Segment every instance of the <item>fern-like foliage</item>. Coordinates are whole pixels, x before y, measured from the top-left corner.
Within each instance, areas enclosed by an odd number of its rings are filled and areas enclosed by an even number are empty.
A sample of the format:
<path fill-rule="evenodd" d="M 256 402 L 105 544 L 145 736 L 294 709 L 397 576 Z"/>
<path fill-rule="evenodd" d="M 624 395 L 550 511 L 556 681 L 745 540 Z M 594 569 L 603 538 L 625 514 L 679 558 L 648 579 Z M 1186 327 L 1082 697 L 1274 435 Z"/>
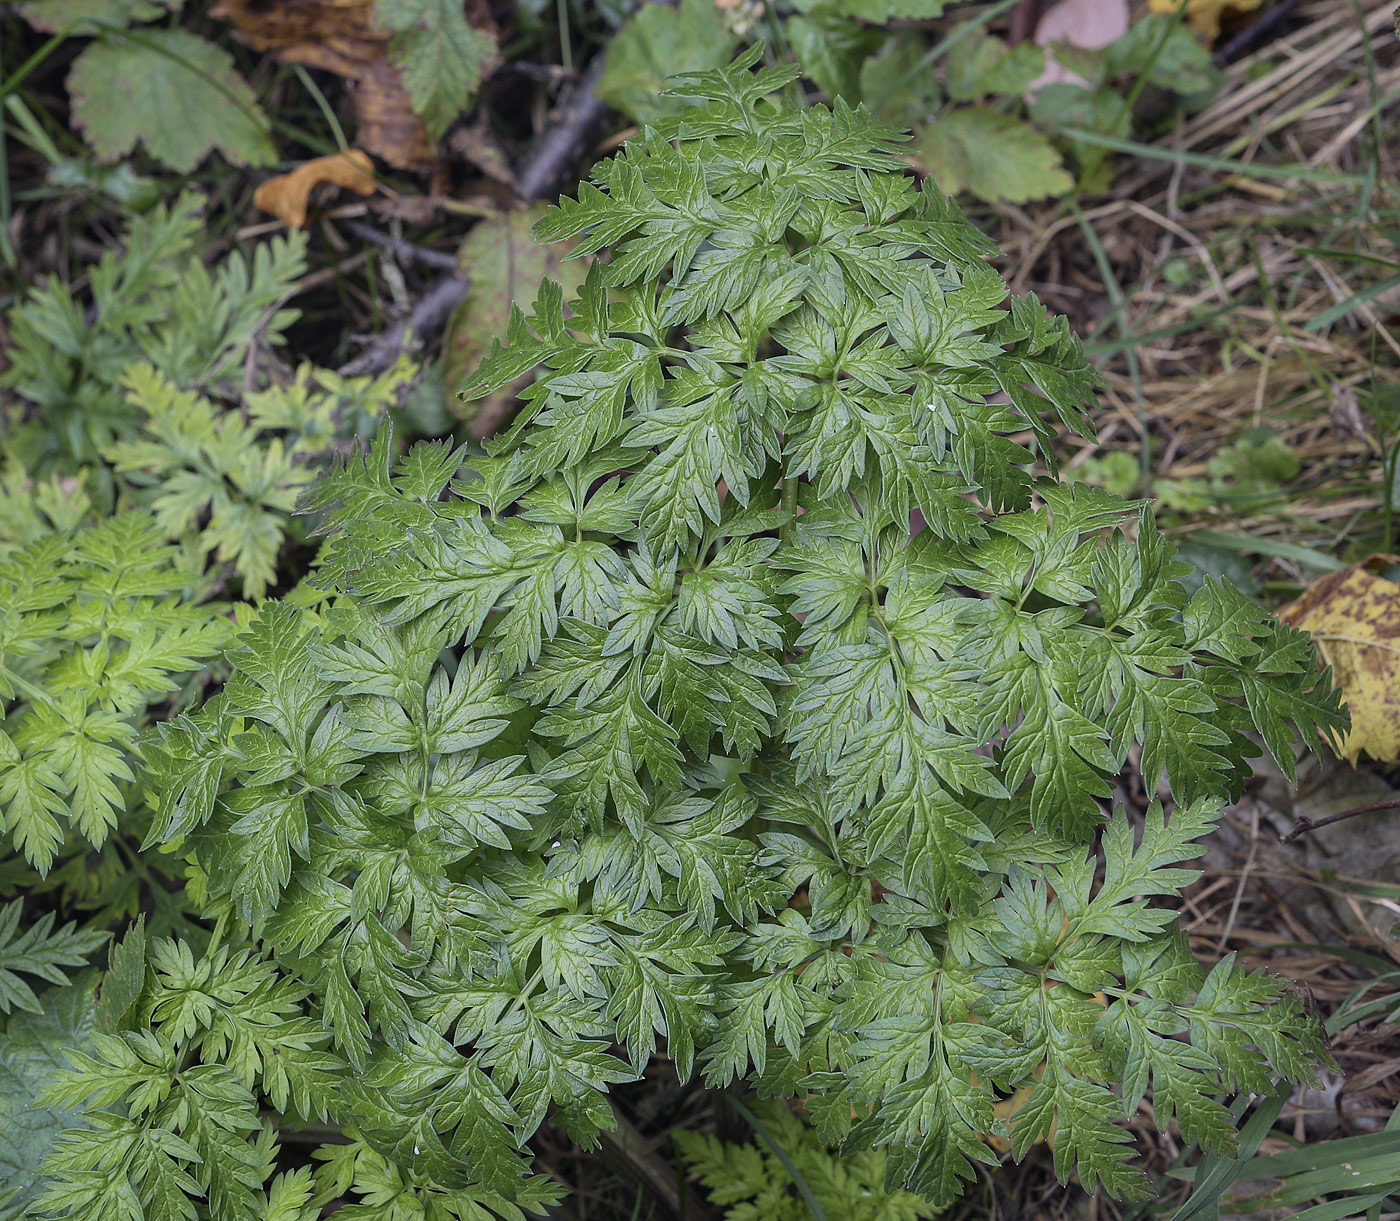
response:
<path fill-rule="evenodd" d="M 212 564 L 248 598 L 259 599 L 276 583 L 296 497 L 344 440 L 369 432 L 417 371 L 405 358 L 380 377 L 347 378 L 308 364 L 255 390 L 248 387 L 250 351 L 278 346 L 297 312 L 283 307 L 304 267 L 304 240 L 300 233 L 259 246 L 249 257 L 235 251 L 210 270 L 202 259 L 201 198 L 189 194 L 133 222 L 123 250 L 110 250 L 89 270 L 90 300 L 85 302 L 56 279 L 35 288 L 9 315 L 9 366 L 0 383 L 18 393 L 4 413 L 5 451 L 26 476 L 80 480 L 103 513 L 136 506 L 149 507 L 165 536 Z"/>
<path fill-rule="evenodd" d="M 201 957 L 175 943 L 153 950 L 138 1021 L 81 1060 L 53 1098 L 88 1105 L 90 1128 L 62 1142 L 44 1201 L 53 1217 L 256 1217 L 275 1151 L 259 1110 L 337 1120 L 354 1141 L 324 1149 L 320 1192 L 358 1192 L 360 1215 L 518 1216 L 550 1195 L 531 1171 L 525 1142 L 548 1115 L 586 1145 L 613 1121 L 606 1093 L 660 1055 L 717 1087 L 744 1075 L 766 1096 L 800 1096 L 826 1142 L 884 1152 L 888 1182 L 945 1203 L 1002 1134 L 1018 1156 L 1048 1138 L 1060 1177 L 1128 1196 L 1142 1188 L 1122 1126 L 1150 1091 L 1159 1121 L 1216 1150 L 1235 1139 L 1222 1095 L 1310 1077 L 1324 1050 L 1316 1027 L 1278 981 L 1226 962 L 1203 972 L 1158 897 L 1179 892 L 1224 799 L 1241 791 L 1258 736 L 1291 772 L 1294 740 L 1347 721 L 1303 636 L 1213 581 L 1188 598 L 1180 564 L 1143 505 L 1025 473 L 1033 455 L 1014 438 L 1083 428 L 1096 379 L 1075 338 L 1033 298 L 1009 299 L 982 238 L 931 185 L 916 189 L 896 156 L 896 134 L 844 106 L 793 111 L 774 99 L 793 70 L 754 71 L 755 51 L 724 71 L 679 79 L 693 106 L 632 142 L 539 229 L 597 257 L 571 309 L 548 281 L 472 382 L 481 395 L 540 368 L 522 420 L 485 458 L 427 443 L 395 461 L 388 431 L 302 497 L 328 542 L 318 576 L 329 597 L 269 603 L 238 634 L 227 687 L 198 713 L 166 723 L 145 747 L 155 812 L 147 843 L 185 860 L 216 944 Z M 1165 774 L 1175 798 L 1140 825 L 1107 807 L 1115 776 L 1137 757 L 1151 791 Z M 287 1022 L 298 1068 L 272 1067 L 261 1043 Z M 993 1104 L 1028 1088 L 1008 1125 Z"/>
<path fill-rule="evenodd" d="M 261 598 L 274 581 L 298 492 L 313 480 L 338 441 L 384 410 L 414 371 L 405 360 L 378 378 L 343 378 L 305 364 L 292 382 L 245 395 L 245 412 L 224 410 L 202 394 L 182 389 L 150 363 L 136 362 L 122 376 L 127 403 L 137 411 L 135 439 L 113 443 L 103 449 L 116 474 L 130 484 L 132 500 L 149 505 L 167 537 L 186 541 L 237 575 L 248 598 Z"/>
<path fill-rule="evenodd" d="M 343 1057 L 325 1048 L 331 1036 L 324 1023 L 307 1014 L 308 989 L 248 949 L 214 948 L 201 956 L 179 941 L 157 939 L 139 944 L 144 987 L 121 1016 L 117 1031 L 94 1034 L 86 1051 L 69 1053 L 72 1070 L 46 1088 L 40 1100 L 46 1106 L 86 1107 L 87 1126 L 63 1133 L 49 1157 L 50 1178 L 37 1209 L 86 1218 L 196 1216 L 190 1197 L 202 1199 L 200 1214 L 223 1221 L 265 1221 L 272 1216 L 304 1221 L 319 1216 L 322 1203 L 354 1190 L 395 1208 L 387 1214 L 519 1220 L 519 1208 L 480 1186 L 427 1184 L 356 1139 L 321 1150 L 322 1167 L 278 1176 L 263 1190 L 277 1160 L 277 1140 L 258 1108 L 268 1105 L 283 1122 L 325 1122 L 333 1111 L 344 1119 L 344 1099 L 358 1090 Z M 520 1186 L 521 1203 L 554 1201 L 559 1191 L 541 1175 Z M 386 1213 L 351 1209 L 348 1216 L 382 1216 Z M 104 1165 L 123 1168 L 117 1175 L 95 1172 Z"/>
<path fill-rule="evenodd" d="M 202 198 L 189 192 L 168 207 L 161 205 L 132 222 L 123 249 L 109 249 L 89 271 L 87 297 L 79 297 L 56 276 L 35 287 L 8 313 L 9 366 L 0 377 L 0 384 L 18 395 L 18 406 L 6 408 L 12 448 L 27 468 L 38 475 L 73 475 L 80 466 L 97 464 L 105 445 L 132 437 L 140 419 L 122 384 L 130 365 L 144 358 L 180 388 L 199 388 L 214 394 L 234 394 L 243 381 L 243 359 L 254 341 L 276 345 L 297 313 L 281 307 L 304 268 L 305 237 L 299 233 L 259 246 L 250 258 L 236 251 L 211 270 L 198 256 L 203 243 Z"/>
<path fill-rule="evenodd" d="M 42 1012 L 42 1006 L 25 976 L 62 986 L 70 982 L 63 968 L 84 966 L 91 955 L 107 942 L 106 933 L 78 929 L 71 923 L 55 929 L 53 913 L 46 914 L 27 929 L 20 930 L 22 901 L 16 900 L 0 909 L 0 1014 L 7 1015 L 16 1009 L 34 1013 Z"/>
<path fill-rule="evenodd" d="M 682 1129 L 673 1133 L 673 1140 L 686 1167 L 703 1185 L 712 1204 L 723 1206 L 725 1221 L 811 1221 L 814 1215 L 804 1196 L 809 1195 L 827 1218 L 845 1221 L 928 1221 L 940 1212 L 916 1194 L 885 1188 L 885 1156 L 880 1150 L 867 1150 L 844 1157 L 834 1155 L 786 1105 L 772 1101 L 755 1106 L 764 1144 L 727 1142 L 714 1135 Z"/>
<path fill-rule="evenodd" d="M 132 805 L 136 740 L 151 706 L 165 704 L 179 689 L 181 680 L 217 654 L 233 626 L 217 606 L 199 606 L 209 587 L 173 547 L 165 546 L 161 530 L 149 514 L 135 510 L 92 522 L 90 501 L 79 486 L 66 495 L 53 482 L 17 497 L 10 511 L 13 534 L 0 529 L 0 833 L 41 873 L 47 872 L 70 833 L 98 848 Z"/>

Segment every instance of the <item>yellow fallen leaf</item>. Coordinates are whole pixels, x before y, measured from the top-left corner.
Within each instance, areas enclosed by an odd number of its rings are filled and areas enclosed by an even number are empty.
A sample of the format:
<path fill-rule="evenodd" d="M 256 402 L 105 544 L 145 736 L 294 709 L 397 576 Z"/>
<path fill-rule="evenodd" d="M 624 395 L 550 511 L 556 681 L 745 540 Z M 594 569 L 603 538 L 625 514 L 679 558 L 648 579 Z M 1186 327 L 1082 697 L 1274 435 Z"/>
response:
<path fill-rule="evenodd" d="M 1298 599 L 1279 609 L 1279 618 L 1310 633 L 1322 660 L 1332 667 L 1334 678 L 1351 710 L 1352 728 L 1337 745 L 1338 753 L 1355 764 L 1363 751 L 1379 762 L 1400 761 L 1400 585 L 1368 570 L 1368 565 L 1396 563 L 1396 556 L 1378 556 L 1367 562 L 1329 575 L 1312 584 Z"/>
<path fill-rule="evenodd" d="M 366 153 L 358 149 L 351 149 L 344 152 L 312 159 L 286 174 L 275 176 L 262 183 L 255 192 L 254 202 L 257 207 L 274 215 L 291 227 L 306 228 L 310 193 L 318 185 L 330 183 L 364 195 L 373 194 L 375 187 L 372 161 Z"/>
<path fill-rule="evenodd" d="M 1187 0 L 1186 9 L 1187 20 L 1195 32 L 1208 42 L 1213 42 L 1219 36 L 1222 16 L 1228 11 L 1245 12 L 1259 8 L 1264 0 Z M 1180 7 L 1180 0 L 1149 0 L 1149 11 L 1158 14 L 1175 14 Z"/>

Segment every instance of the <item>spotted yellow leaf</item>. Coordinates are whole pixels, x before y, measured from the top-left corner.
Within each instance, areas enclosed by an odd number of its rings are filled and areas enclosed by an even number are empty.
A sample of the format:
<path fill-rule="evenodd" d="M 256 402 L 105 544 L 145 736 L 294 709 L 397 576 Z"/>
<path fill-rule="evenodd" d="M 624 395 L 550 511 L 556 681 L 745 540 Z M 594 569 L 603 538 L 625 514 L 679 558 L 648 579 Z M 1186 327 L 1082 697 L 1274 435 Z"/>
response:
<path fill-rule="evenodd" d="M 1351 709 L 1351 729 L 1337 744 L 1338 753 L 1355 763 L 1363 751 L 1377 761 L 1400 761 L 1400 585 L 1369 570 L 1376 565 L 1394 563 L 1398 557 L 1382 556 L 1327 576 L 1314 583 L 1297 600 L 1279 609 L 1280 618 L 1310 633 L 1321 659 L 1332 666 L 1335 681 Z"/>
<path fill-rule="evenodd" d="M 1206 41 L 1213 42 L 1220 34 L 1222 17 L 1227 13 L 1247 12 L 1259 8 L 1264 0 L 1186 0 L 1186 17 L 1192 28 Z M 1181 8 L 1181 0 L 1149 0 L 1149 11 L 1159 14 L 1174 14 Z"/>

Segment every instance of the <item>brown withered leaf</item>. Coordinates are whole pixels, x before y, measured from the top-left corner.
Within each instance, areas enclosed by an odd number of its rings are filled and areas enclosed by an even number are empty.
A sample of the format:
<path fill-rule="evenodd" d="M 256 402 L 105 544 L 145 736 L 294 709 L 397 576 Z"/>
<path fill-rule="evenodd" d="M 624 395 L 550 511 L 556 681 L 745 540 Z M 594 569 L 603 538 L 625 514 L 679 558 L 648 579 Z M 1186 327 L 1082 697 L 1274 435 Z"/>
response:
<path fill-rule="evenodd" d="M 319 185 L 332 184 L 367 196 L 376 190 L 372 160 L 360 149 L 350 149 L 343 152 L 309 160 L 287 173 L 270 178 L 258 187 L 253 198 L 257 207 L 274 215 L 291 227 L 306 228 L 310 193 Z"/>
<path fill-rule="evenodd" d="M 1355 764 L 1363 751 L 1377 761 L 1394 762 L 1400 759 L 1400 585 L 1368 569 L 1398 562 L 1396 556 L 1376 556 L 1367 562 L 1330 574 L 1311 585 L 1299 598 L 1279 609 L 1279 618 L 1310 633 L 1322 659 L 1332 666 L 1335 681 L 1351 710 L 1352 729 L 1337 745 L 1338 753 Z"/>
<path fill-rule="evenodd" d="M 475 121 L 460 125 L 449 138 L 448 144 L 451 151 L 473 166 L 489 179 L 507 188 L 513 197 L 518 197 L 520 189 L 517 179 L 504 150 L 496 139 L 484 114 L 479 111 Z"/>
<path fill-rule="evenodd" d="M 415 113 L 398 69 L 390 62 L 391 33 L 375 23 L 374 0 L 289 0 L 283 4 L 265 0 L 219 0 L 210 12 L 233 23 L 240 39 L 258 51 L 270 51 L 281 60 L 335 73 L 348 81 L 357 121 L 356 143 L 394 168 L 418 171 L 432 169 L 436 163 L 434 145 L 421 118 Z M 495 35 L 496 29 L 487 0 L 465 0 L 466 15 L 471 27 Z"/>
<path fill-rule="evenodd" d="M 348 80 L 357 122 L 357 143 L 396 169 L 427 170 L 434 164 L 433 148 L 424 125 L 413 110 L 398 73 L 388 62 L 389 34 L 375 26 L 372 0 L 290 0 L 286 3 L 273 3 L 268 0 L 218 0 L 211 13 L 232 23 L 242 41 L 259 51 L 270 51 L 281 60 L 335 73 Z"/>
<path fill-rule="evenodd" d="M 384 58 L 366 65 L 351 87 L 357 122 L 357 140 L 383 158 L 387 164 L 405 170 L 429 170 L 437 163 L 433 143 L 423 122 L 413 110 L 396 69 Z"/>
<path fill-rule="evenodd" d="M 267 0 L 220 0 L 211 11 L 214 16 L 233 22 L 240 38 L 258 51 L 273 51 L 280 59 L 329 71 L 344 77 L 357 78 L 366 65 L 382 59 L 389 36 L 374 25 L 372 0 L 290 0 L 286 3 L 272 3 Z"/>

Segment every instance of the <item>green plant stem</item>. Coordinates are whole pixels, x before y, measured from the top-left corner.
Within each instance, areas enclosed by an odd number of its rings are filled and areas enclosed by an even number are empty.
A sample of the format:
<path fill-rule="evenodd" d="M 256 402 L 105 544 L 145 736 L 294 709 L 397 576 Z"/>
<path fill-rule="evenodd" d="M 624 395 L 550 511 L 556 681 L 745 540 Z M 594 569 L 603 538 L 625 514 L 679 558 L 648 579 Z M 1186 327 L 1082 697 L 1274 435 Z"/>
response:
<path fill-rule="evenodd" d="M 13 95 L 5 98 L 5 107 L 14 117 L 27 137 L 31 148 L 46 160 L 50 166 L 56 166 L 63 161 L 63 155 L 21 97 Z"/>
<path fill-rule="evenodd" d="M 344 131 L 334 111 L 325 95 L 303 64 L 293 64 L 296 77 L 313 99 L 325 119 L 338 148 L 342 152 L 346 151 L 349 147 Z"/>
<path fill-rule="evenodd" d="M 7 97 L 65 41 L 69 38 L 76 23 L 71 23 L 62 30 L 54 34 L 33 53 L 8 77 L 0 82 L 0 98 Z"/>
<path fill-rule="evenodd" d="M 568 11 L 568 0 L 557 0 L 557 12 L 559 31 L 561 63 L 566 71 L 572 73 L 574 69 L 570 26 Z"/>
<path fill-rule="evenodd" d="M 1361 48 L 1364 59 L 1370 104 L 1367 114 L 1366 132 L 1368 137 L 1369 153 L 1366 163 L 1366 183 L 1358 195 L 1356 212 L 1358 244 L 1364 218 L 1369 210 L 1375 185 L 1381 175 L 1382 157 L 1381 136 L 1373 119 L 1380 113 L 1385 102 L 1379 95 L 1375 58 L 1371 40 L 1366 34 L 1366 16 L 1360 0 L 1352 0 L 1351 6 L 1361 35 Z"/>
<path fill-rule="evenodd" d="M 785 541 L 789 540 L 796 516 L 798 504 L 798 477 L 793 474 L 785 474 L 782 484 L 781 501 L 781 506 L 785 519 L 780 529 L 780 537 Z"/>

